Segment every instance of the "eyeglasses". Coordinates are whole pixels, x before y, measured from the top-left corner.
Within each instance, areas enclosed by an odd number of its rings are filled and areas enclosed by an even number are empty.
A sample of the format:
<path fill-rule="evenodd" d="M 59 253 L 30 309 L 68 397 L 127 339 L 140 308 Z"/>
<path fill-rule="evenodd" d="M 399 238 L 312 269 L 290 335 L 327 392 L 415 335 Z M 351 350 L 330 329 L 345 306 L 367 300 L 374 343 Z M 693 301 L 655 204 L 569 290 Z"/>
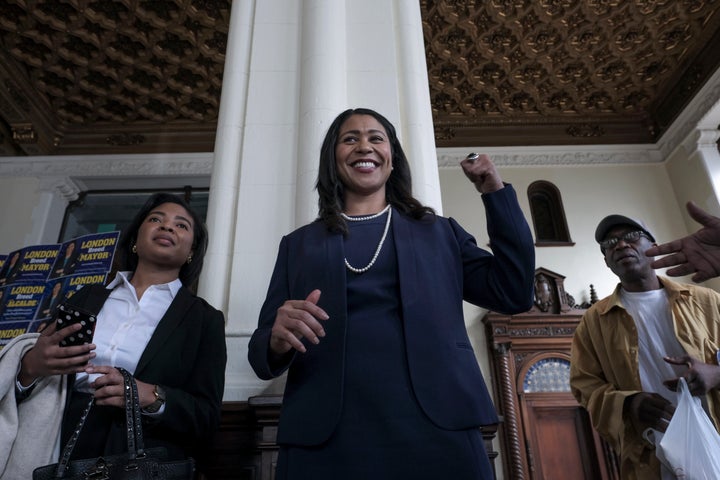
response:
<path fill-rule="evenodd" d="M 600 242 L 600 246 L 603 251 L 613 248 L 617 245 L 620 240 L 622 240 L 626 243 L 634 243 L 638 241 L 642 237 L 649 238 L 645 232 L 641 231 L 631 231 L 624 234 L 619 237 L 612 237 Z"/>

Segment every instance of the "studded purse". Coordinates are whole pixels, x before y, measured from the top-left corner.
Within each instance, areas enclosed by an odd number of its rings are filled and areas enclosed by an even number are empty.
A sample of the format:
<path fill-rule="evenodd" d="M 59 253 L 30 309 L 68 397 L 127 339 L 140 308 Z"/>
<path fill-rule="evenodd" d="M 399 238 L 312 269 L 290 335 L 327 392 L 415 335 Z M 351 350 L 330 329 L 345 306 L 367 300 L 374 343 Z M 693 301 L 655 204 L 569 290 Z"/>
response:
<path fill-rule="evenodd" d="M 190 480 L 194 478 L 195 464 L 192 458 L 180 460 L 167 460 L 167 453 L 164 447 L 145 449 L 144 444 L 137 385 L 131 374 L 124 369 L 118 368 L 124 378 L 126 424 L 128 453 L 85 459 L 69 460 L 86 419 L 94 403 L 94 399 L 88 403 L 71 437 L 64 447 L 58 463 L 36 468 L 33 473 L 33 480 L 50 480 L 55 479 L 78 480 L 150 480 Z"/>

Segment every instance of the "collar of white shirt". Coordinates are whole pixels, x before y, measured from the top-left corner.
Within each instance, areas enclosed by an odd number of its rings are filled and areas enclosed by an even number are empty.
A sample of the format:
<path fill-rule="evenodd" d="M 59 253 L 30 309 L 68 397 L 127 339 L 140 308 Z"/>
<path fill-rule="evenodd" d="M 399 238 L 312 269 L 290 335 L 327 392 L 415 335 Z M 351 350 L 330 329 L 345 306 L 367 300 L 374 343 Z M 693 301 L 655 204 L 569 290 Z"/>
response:
<path fill-rule="evenodd" d="M 106 288 L 111 290 L 121 284 L 122 284 L 134 291 L 134 287 L 132 287 L 130 282 L 133 272 L 129 271 L 119 271 L 113 280 L 108 284 Z M 173 299 L 177 294 L 177 293 L 182 286 L 182 283 L 178 277 L 174 280 L 166 284 L 155 285 L 159 287 L 167 286 Z"/>

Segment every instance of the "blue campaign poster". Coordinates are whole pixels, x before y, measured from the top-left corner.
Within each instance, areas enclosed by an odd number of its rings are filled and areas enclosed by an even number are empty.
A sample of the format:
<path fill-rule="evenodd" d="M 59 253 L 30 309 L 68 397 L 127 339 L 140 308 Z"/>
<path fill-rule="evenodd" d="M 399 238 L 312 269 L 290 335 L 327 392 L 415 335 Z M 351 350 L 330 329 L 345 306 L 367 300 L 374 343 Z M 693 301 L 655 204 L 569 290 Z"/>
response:
<path fill-rule="evenodd" d="M 0 286 L 4 286 L 8 284 L 13 283 L 19 272 L 19 269 L 22 263 L 21 258 L 22 250 L 16 250 L 7 254 L 3 265 L 0 269 Z"/>
<path fill-rule="evenodd" d="M 57 307 L 67 298 L 66 293 L 66 279 L 55 279 L 47 282 L 44 294 L 37 309 L 36 308 L 34 319 L 46 319 L 54 317 Z"/>
<path fill-rule="evenodd" d="M 107 279 L 107 273 L 103 272 L 94 272 L 96 273 L 72 275 L 66 278 L 65 281 L 64 292 L 65 298 L 69 298 L 73 295 L 85 285 L 96 284 L 105 284 Z"/>
<path fill-rule="evenodd" d="M 85 274 L 97 272 L 108 272 L 111 268 L 120 232 L 114 231 L 87 235 L 65 242 L 62 246 L 48 278 L 56 278 L 70 275 Z"/>
<path fill-rule="evenodd" d="M 115 231 L 87 235 L 59 244 L 28 246 L 1 256 L 4 261 L 0 267 L 0 349 L 14 337 L 23 333 L 39 331 L 52 320 L 58 305 L 78 291 L 82 286 L 97 283 L 104 284 L 111 269 L 120 232 Z"/>
<path fill-rule="evenodd" d="M 6 277 L 6 285 L 13 283 L 36 283 L 46 281 L 60 249 L 60 245 L 56 244 L 42 245 L 29 246 L 21 249 L 19 257 L 14 256 L 10 259 L 17 258 L 13 263 L 13 267 L 8 269 L 8 274 Z"/>
<path fill-rule="evenodd" d="M 39 283 L 14 283 L 3 288 L 2 299 L 2 314 L 0 314 L 0 345 L 4 345 L 11 339 L 18 335 L 26 332 L 29 325 L 35 317 L 36 312 L 45 293 L 47 288 L 45 282 Z"/>

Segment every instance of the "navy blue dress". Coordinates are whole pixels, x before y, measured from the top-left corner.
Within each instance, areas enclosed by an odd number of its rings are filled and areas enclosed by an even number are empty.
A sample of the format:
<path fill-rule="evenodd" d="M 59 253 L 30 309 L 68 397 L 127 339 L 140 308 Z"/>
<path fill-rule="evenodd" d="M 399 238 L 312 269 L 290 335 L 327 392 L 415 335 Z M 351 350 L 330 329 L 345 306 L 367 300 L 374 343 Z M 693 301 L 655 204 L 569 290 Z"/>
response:
<path fill-rule="evenodd" d="M 454 480 L 491 479 L 493 475 L 479 429 L 452 431 L 439 428 L 425 415 L 415 397 L 409 375 L 403 329 L 413 327 L 412 319 L 403 319 L 401 308 L 395 247 L 390 227 L 386 240 L 375 264 L 366 272 L 357 274 L 347 270 L 347 290 L 348 324 L 345 349 L 344 405 L 338 426 L 327 442 L 316 447 L 280 446 L 276 480 L 369 480 L 415 480 L 449 478 Z M 355 268 L 364 268 L 372 257 L 382 235 L 387 217 L 383 215 L 375 219 L 358 222 L 348 222 L 350 231 L 345 240 L 345 250 L 348 262 Z"/>

